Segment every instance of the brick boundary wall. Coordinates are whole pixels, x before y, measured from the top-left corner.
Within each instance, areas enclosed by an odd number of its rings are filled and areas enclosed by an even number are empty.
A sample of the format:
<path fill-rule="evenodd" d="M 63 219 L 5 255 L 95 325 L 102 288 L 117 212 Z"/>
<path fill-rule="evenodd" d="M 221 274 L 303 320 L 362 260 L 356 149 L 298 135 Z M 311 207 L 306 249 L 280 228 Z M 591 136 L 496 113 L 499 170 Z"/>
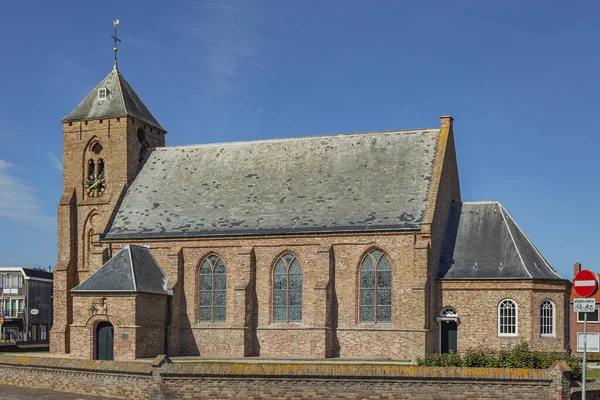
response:
<path fill-rule="evenodd" d="M 252 363 L 171 363 L 167 357 L 159 356 L 151 363 L 77 360 L 73 359 L 10 356 L 3 354 L 0 358 L 0 378 L 3 384 L 127 399 L 232 398 L 319 398 L 358 399 L 362 398 L 455 399 L 510 399 L 527 398 L 562 399 L 581 398 L 578 389 L 571 387 L 570 370 L 563 362 L 557 362 L 548 370 L 480 368 L 445 368 L 389 365 Z M 588 399 L 600 398 L 600 390 L 589 388 Z"/>

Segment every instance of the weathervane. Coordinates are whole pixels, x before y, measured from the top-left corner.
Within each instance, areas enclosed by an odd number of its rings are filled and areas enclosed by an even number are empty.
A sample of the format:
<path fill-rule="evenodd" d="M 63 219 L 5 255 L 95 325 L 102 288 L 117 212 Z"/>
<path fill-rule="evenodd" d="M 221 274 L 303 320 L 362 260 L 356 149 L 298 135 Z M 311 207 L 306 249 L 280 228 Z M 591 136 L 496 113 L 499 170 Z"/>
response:
<path fill-rule="evenodd" d="M 114 34 L 112 37 L 114 41 L 114 49 L 113 47 L 114 55 L 114 64 L 115 70 L 117 67 L 117 53 L 118 49 L 117 46 L 117 42 L 121 42 L 121 41 L 117 36 L 117 27 L 119 24 L 119 19 L 117 19 L 113 21 L 114 29 Z"/>

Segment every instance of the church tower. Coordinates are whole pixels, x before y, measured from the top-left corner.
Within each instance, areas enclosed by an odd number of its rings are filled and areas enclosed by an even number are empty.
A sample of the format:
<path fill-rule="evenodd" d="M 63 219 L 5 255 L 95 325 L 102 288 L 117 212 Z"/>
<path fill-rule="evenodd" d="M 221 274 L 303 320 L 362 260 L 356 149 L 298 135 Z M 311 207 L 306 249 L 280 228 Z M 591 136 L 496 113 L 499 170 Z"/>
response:
<path fill-rule="evenodd" d="M 148 149 L 164 146 L 166 130 L 162 127 L 137 95 L 118 69 L 115 56 L 114 68 L 81 102 L 72 112 L 62 119 L 63 127 L 63 190 L 58 209 L 58 258 L 54 273 L 54 321 L 51 334 L 51 351 L 57 353 L 69 353 L 69 327 L 73 319 L 72 301 L 70 290 L 84 280 L 110 258 L 108 245 L 101 241 L 101 237 L 120 199 L 133 179 L 142 159 L 142 154 Z"/>

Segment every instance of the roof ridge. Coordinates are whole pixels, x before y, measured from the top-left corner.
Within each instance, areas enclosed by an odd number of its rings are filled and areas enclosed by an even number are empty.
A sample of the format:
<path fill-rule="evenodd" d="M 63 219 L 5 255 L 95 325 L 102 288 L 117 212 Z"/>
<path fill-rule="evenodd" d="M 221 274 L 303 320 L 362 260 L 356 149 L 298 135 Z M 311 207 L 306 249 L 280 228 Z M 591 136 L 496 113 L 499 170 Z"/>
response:
<path fill-rule="evenodd" d="M 117 75 L 117 83 L 121 92 L 121 101 L 123 104 L 123 108 L 125 111 L 125 116 L 130 115 L 127 109 L 127 107 L 124 96 L 122 82 L 121 84 L 121 79 L 125 79 L 124 78 L 118 69 L 116 67 L 112 70 L 116 71 Z"/>
<path fill-rule="evenodd" d="M 185 148 L 201 148 L 221 146 L 228 146 L 232 147 L 236 145 L 240 145 L 250 143 L 254 144 L 259 143 L 293 141 L 339 137 L 365 136 L 370 135 L 386 135 L 416 132 L 426 132 L 439 130 L 439 128 L 423 128 L 425 129 L 403 130 L 380 131 L 364 132 L 338 133 L 310 136 L 312 135 L 279 138 L 259 139 L 241 141 L 221 142 L 181 145 L 156 147 L 155 149 L 163 150 Z"/>
<path fill-rule="evenodd" d="M 130 244 L 128 244 L 124 247 L 127 248 L 129 253 L 129 257 L 132 273 L 132 277 L 134 289 L 134 291 L 137 291 L 137 280 L 134 265 L 133 260 L 133 256 L 132 254 L 133 252 Z"/>
<path fill-rule="evenodd" d="M 554 268 L 541 253 L 517 223 L 513 217 L 505 210 L 506 212 L 509 216 L 512 222 L 531 246 L 539 257 L 545 262 L 547 266 L 552 272 L 555 275 L 561 279 L 565 279 L 564 278 L 560 276 Z"/>
<path fill-rule="evenodd" d="M 484 200 L 482 201 L 466 201 L 455 203 L 456 204 L 466 204 L 470 205 L 485 204 L 502 204 L 497 200 Z"/>
<path fill-rule="evenodd" d="M 76 286 L 72 289 L 70 290 L 75 290 L 84 283 L 101 270 L 104 265 L 110 261 L 110 259 L 99 268 L 87 277 L 84 281 L 79 283 L 80 284 Z M 116 253 L 115 256 L 111 257 L 111 259 L 117 256 L 124 250 L 125 250 L 126 246 L 125 246 Z"/>
<path fill-rule="evenodd" d="M 529 277 L 533 279 L 532 275 L 529 271 L 524 261 L 520 251 L 516 242 L 513 235 L 509 225 L 507 222 L 505 213 L 508 214 L 508 213 L 504 207 L 500 204 L 499 205 L 500 209 L 503 220 L 506 227 L 509 233 L 512 242 L 516 250 L 522 265 L 529 276 Z M 508 215 L 511 219 L 514 224 L 514 220 Z"/>
<path fill-rule="evenodd" d="M 66 122 L 70 115 L 82 105 L 93 92 L 97 93 L 97 89 L 99 89 L 99 87 L 110 75 L 113 71 L 112 69 L 111 72 L 107 75 L 95 85 L 95 87 L 86 95 L 81 100 L 74 109 L 61 119 L 62 122 Z"/>

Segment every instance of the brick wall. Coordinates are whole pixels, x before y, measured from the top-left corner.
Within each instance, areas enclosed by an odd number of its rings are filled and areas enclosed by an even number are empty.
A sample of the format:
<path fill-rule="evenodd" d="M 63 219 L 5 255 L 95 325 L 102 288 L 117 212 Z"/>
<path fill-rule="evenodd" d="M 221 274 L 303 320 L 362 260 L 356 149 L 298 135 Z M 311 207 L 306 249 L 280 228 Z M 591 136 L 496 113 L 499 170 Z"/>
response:
<path fill-rule="evenodd" d="M 112 295 L 100 294 L 84 294 L 80 293 L 73 296 L 74 309 L 70 337 L 71 356 L 91 360 L 96 359 L 96 329 L 99 323 L 105 321 L 111 323 L 114 329 L 114 360 L 133 360 L 137 358 L 152 357 L 165 352 L 165 330 L 167 315 L 167 296 L 144 294 L 129 295 L 121 294 Z M 98 312 L 91 316 L 90 309 L 95 302 Z M 102 308 L 97 305 L 100 301 L 104 302 Z"/>
<path fill-rule="evenodd" d="M 238 399 L 261 398 L 352 398 L 485 399 L 539 398 L 554 400 L 571 398 L 570 370 L 562 363 L 557 363 L 547 370 L 478 368 L 435 368 L 387 365 L 326 364 L 174 364 L 157 360 L 153 363 L 116 362 L 5 356 L 0 356 L 0 377 L 4 384 L 129 399 L 232 398 Z M 592 390 L 587 392 L 591 396 L 598 395 Z"/>
<path fill-rule="evenodd" d="M 453 307 L 459 316 L 458 333 L 458 351 L 463 351 L 469 348 L 484 345 L 489 348 L 498 349 L 511 347 L 522 341 L 527 341 L 533 350 L 553 351 L 563 351 L 569 342 L 568 317 L 565 313 L 564 303 L 568 301 L 567 297 L 570 284 L 566 281 L 537 281 L 527 280 L 493 281 L 462 281 L 440 280 L 443 306 Z M 501 301 L 509 298 L 514 300 L 518 307 L 518 335 L 513 337 L 502 337 L 498 335 L 498 306 Z M 542 300 L 550 299 L 555 304 L 555 335 L 551 337 L 542 337 L 540 333 L 540 307 Z"/>

